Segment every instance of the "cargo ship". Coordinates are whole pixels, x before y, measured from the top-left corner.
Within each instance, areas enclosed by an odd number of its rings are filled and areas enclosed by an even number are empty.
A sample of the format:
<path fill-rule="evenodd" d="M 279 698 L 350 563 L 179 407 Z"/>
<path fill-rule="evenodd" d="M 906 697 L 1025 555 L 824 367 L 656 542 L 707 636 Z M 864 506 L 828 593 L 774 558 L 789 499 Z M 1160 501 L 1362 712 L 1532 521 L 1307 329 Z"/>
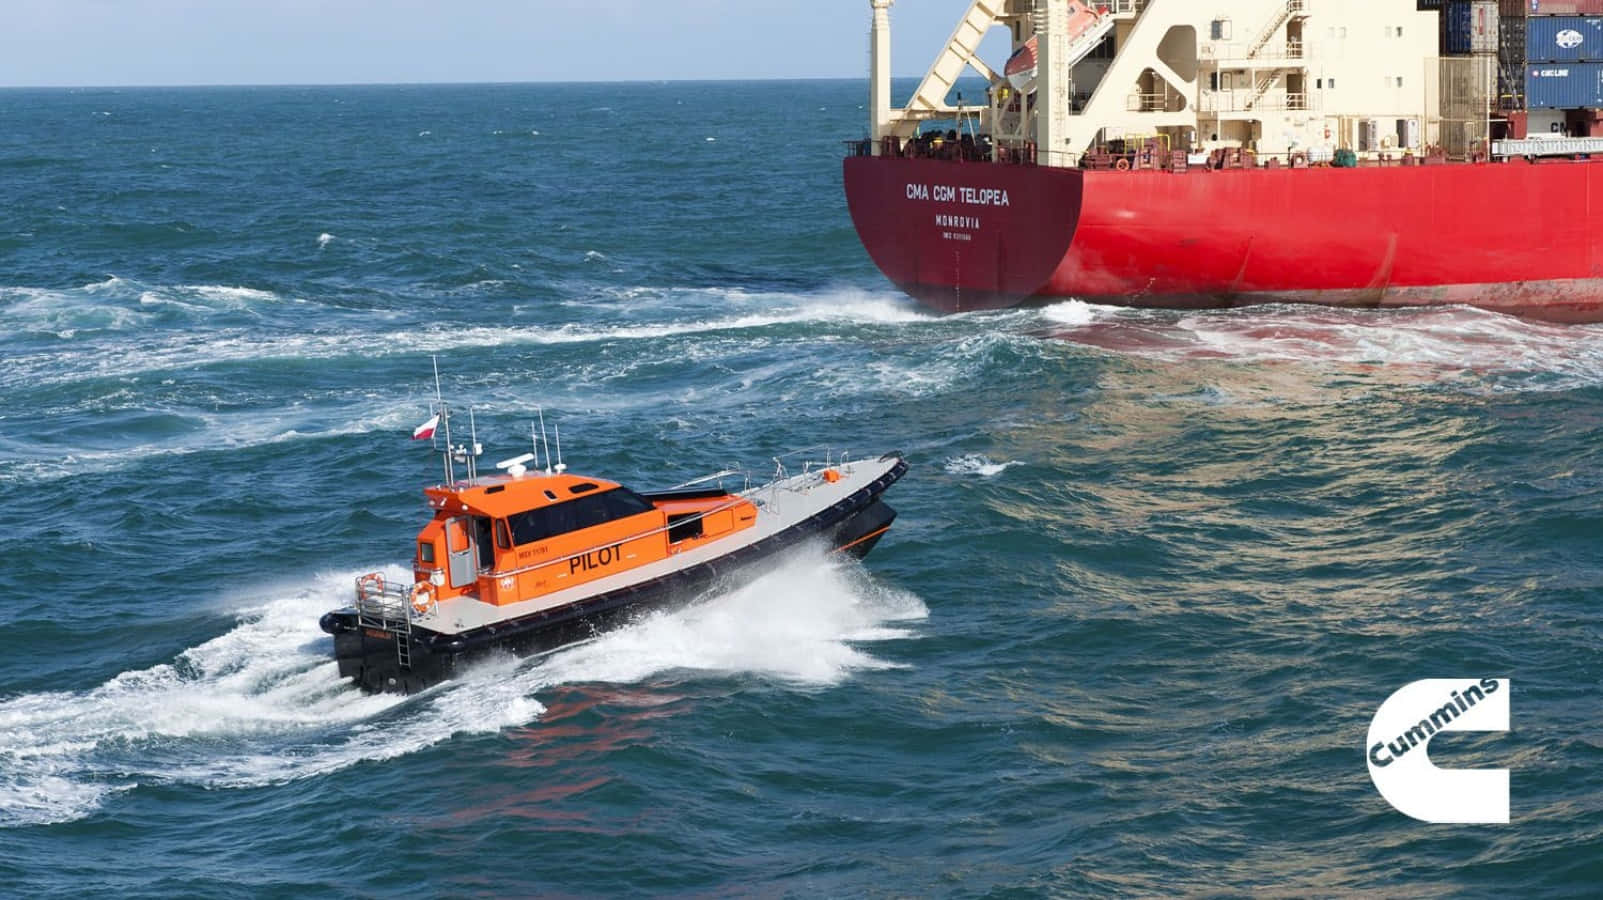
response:
<path fill-rule="evenodd" d="M 942 311 L 969 311 L 1066 298 L 1130 307 L 1199 309 L 1279 302 L 1386 308 L 1459 304 L 1555 322 L 1603 322 L 1603 0 L 1222 0 L 1214 5 L 1171 0 L 973 0 L 905 106 L 892 106 L 890 0 L 871 0 L 869 134 L 849 142 L 842 175 L 850 214 L 865 249 L 886 277 L 910 296 Z M 1011 51 L 1005 65 L 991 66 L 980 58 L 981 41 L 1004 31 Z"/>

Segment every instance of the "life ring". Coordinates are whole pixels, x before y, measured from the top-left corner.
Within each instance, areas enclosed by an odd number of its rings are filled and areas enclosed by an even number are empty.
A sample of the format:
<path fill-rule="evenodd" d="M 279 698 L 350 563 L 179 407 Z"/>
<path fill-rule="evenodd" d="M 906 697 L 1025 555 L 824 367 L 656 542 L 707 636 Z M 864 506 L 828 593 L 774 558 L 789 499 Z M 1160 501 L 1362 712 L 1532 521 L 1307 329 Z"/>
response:
<path fill-rule="evenodd" d="M 413 610 L 420 615 L 428 613 L 435 604 L 434 588 L 428 581 L 421 581 L 414 584 L 410 593 L 410 603 Z"/>
<path fill-rule="evenodd" d="M 1126 158 L 1120 158 L 1115 162 L 1114 167 L 1116 170 L 1123 171 L 1128 171 L 1131 166 L 1130 160 Z"/>
<path fill-rule="evenodd" d="M 385 580 L 382 573 L 374 572 L 360 576 L 358 580 L 358 595 L 364 597 L 384 594 Z"/>

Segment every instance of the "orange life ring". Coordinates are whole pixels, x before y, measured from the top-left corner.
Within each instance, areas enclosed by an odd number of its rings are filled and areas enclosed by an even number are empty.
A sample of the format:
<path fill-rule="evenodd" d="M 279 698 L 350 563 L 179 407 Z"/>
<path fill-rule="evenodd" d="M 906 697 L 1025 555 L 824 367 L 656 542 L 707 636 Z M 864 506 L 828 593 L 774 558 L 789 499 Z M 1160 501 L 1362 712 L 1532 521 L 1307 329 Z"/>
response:
<path fill-rule="evenodd" d="M 1120 158 L 1115 162 L 1114 167 L 1116 170 L 1123 171 L 1128 171 L 1131 166 L 1129 159 L 1125 158 Z"/>
<path fill-rule="evenodd" d="M 434 588 L 428 581 L 421 581 L 414 584 L 410 593 L 410 603 L 413 610 L 420 615 L 428 613 L 435 604 Z"/>
<path fill-rule="evenodd" d="M 382 573 L 374 572 L 360 576 L 358 580 L 358 595 L 364 597 L 384 594 L 385 580 Z"/>

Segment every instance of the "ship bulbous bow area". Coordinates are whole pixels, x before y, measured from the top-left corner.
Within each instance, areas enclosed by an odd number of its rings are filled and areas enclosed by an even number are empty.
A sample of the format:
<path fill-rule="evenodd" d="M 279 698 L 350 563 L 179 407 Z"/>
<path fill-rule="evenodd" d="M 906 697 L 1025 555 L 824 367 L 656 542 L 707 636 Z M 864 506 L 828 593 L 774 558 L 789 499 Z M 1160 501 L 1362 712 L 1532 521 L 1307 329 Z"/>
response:
<path fill-rule="evenodd" d="M 1045 290 L 1074 239 L 1081 208 L 1082 172 L 1074 169 L 1056 169 L 1026 165 L 861 155 L 846 158 L 843 173 L 848 207 L 860 239 L 875 264 L 897 287 L 928 306 L 949 312 L 1011 307 L 1021 303 Z"/>

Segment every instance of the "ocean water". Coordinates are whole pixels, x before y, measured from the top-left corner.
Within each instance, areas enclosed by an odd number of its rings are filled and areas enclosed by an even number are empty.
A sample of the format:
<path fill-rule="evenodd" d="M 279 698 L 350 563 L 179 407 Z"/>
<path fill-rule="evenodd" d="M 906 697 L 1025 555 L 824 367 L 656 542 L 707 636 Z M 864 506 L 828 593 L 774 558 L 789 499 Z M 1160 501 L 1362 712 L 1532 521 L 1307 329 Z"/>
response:
<path fill-rule="evenodd" d="M 0 764 L 0 892 L 27 897 L 689 895 L 1488 894 L 1596 896 L 1603 861 L 1603 328 L 1539 325 L 1466 309 L 1390 312 L 1271 308 L 1193 314 L 1090 307 L 1071 300 L 1037 309 L 936 317 L 889 288 L 858 246 L 840 194 L 840 141 L 862 133 L 864 89 L 858 82 L 0 91 Z M 499 659 L 414 698 L 364 696 L 339 680 L 317 621 L 369 570 L 401 571 L 437 461 L 408 437 L 433 396 L 432 356 L 449 399 L 472 406 L 490 460 L 522 453 L 537 409 L 559 425 L 568 464 L 649 489 L 738 463 L 765 474 L 775 454 L 802 447 L 905 452 L 913 468 L 888 498 L 902 515 L 862 564 L 803 550 L 762 575 L 542 660 Z M 1430 678 L 1510 678 L 1511 730 L 1437 739 L 1438 764 L 1511 769 L 1508 825 L 1428 825 L 1393 810 L 1370 783 L 1363 746 L 1371 716 L 1404 683 Z"/>

